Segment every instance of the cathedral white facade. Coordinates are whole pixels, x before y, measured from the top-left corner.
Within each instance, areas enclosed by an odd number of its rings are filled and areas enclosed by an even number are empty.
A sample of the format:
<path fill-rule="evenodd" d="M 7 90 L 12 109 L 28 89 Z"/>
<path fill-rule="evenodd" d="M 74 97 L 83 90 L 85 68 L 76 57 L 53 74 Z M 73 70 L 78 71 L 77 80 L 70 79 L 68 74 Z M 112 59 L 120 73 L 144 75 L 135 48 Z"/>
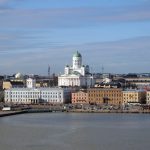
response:
<path fill-rule="evenodd" d="M 90 72 L 89 67 L 88 65 L 82 65 L 82 58 L 81 54 L 77 51 L 73 56 L 72 62 L 72 66 L 69 66 L 67 65 L 64 70 L 64 74 L 59 76 L 58 79 L 58 86 L 73 86 L 86 87 L 90 87 L 94 86 L 95 82 L 95 80 L 93 76 Z"/>

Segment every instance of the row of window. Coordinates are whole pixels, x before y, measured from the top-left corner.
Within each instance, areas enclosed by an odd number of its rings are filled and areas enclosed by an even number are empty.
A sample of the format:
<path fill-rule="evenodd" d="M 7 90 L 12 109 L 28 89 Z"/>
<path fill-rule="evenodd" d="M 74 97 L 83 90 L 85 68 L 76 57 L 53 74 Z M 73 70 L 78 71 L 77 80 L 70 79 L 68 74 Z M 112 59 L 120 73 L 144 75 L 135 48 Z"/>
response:
<path fill-rule="evenodd" d="M 30 96 L 28 95 L 13 95 L 10 97 L 15 98 L 13 97 L 20 98 L 31 98 L 29 97 L 34 98 L 34 97 L 37 98 L 41 96 L 37 95 L 33 95 L 35 96 L 31 95 Z"/>
<path fill-rule="evenodd" d="M 26 102 L 30 103 L 32 103 L 30 102 L 35 100 L 36 101 L 39 99 L 29 99 L 31 100 L 23 99 L 12 99 L 11 102 L 15 102 L 22 103 L 22 102 L 26 103 L 24 102 L 28 103 Z M 53 100 L 55 99 L 51 100 L 49 98 L 47 102 L 63 102 L 59 100 Z M 4 101 L 8 102 L 11 100 L 7 99 Z"/>
<path fill-rule="evenodd" d="M 87 97 L 74 97 L 71 99 L 87 99 Z"/>
<path fill-rule="evenodd" d="M 58 95 L 43 95 L 40 97 L 47 98 L 61 98 L 61 95 L 57 96 Z"/>
<path fill-rule="evenodd" d="M 71 94 L 74 96 L 86 96 L 88 94 Z"/>
<path fill-rule="evenodd" d="M 139 98 L 135 97 L 132 98 L 128 97 L 124 98 L 126 97 L 122 98 L 125 100 L 125 99 L 129 100 L 127 99 L 133 99 L 137 100 Z"/>
<path fill-rule="evenodd" d="M 120 93 L 122 91 L 116 91 L 118 90 L 114 91 L 105 91 L 101 90 L 103 91 L 87 91 L 90 93 L 101 93 L 99 92 L 104 93 L 115 93 L 113 92 L 117 93 Z"/>
<path fill-rule="evenodd" d="M 103 102 L 104 100 L 105 99 L 97 98 L 92 99 L 94 98 L 92 98 L 88 100 L 93 102 L 98 101 Z M 105 101 L 108 101 L 116 103 L 121 100 L 119 99 L 121 98 L 117 98 L 115 99 L 109 99 Z"/>
<path fill-rule="evenodd" d="M 53 94 L 47 93 L 49 94 L 41 93 L 42 94 L 38 93 L 16 93 L 18 94 L 14 93 L 9 94 L 12 96 L 15 95 L 19 95 L 17 96 L 22 95 L 36 95 L 34 96 L 38 95 L 51 96 L 52 95 L 59 96 L 63 95 L 61 93 L 57 94 Z M 5 93 L 6 96 L 10 95 L 8 94 L 10 93 Z"/>
<path fill-rule="evenodd" d="M 132 96 L 130 95 L 134 96 L 138 96 L 138 94 L 123 94 L 123 96 Z"/>
<path fill-rule="evenodd" d="M 7 94 L 11 93 L 9 94 L 40 94 L 40 92 L 6 92 Z M 57 93 L 59 92 L 41 92 L 41 94 L 53 94 L 54 95 L 59 94 L 63 94 L 61 92 Z"/>
<path fill-rule="evenodd" d="M 71 102 L 75 103 L 86 103 L 86 101 L 84 100 L 78 100 L 74 101 Z"/>
<path fill-rule="evenodd" d="M 106 97 L 104 96 L 113 97 L 122 97 L 122 95 L 120 94 L 101 94 L 103 95 L 99 94 L 89 94 L 89 98 L 91 95 L 91 97 L 95 96 L 93 97 Z"/>

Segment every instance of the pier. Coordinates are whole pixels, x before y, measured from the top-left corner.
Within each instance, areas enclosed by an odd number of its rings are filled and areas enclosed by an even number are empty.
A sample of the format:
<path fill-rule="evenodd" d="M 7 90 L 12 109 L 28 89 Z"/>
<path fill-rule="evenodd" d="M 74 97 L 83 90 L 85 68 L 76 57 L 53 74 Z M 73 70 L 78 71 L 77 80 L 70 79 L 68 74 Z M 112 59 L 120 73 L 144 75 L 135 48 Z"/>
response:
<path fill-rule="evenodd" d="M 15 115 L 26 113 L 28 112 L 26 111 L 0 111 L 0 117 L 10 116 Z"/>

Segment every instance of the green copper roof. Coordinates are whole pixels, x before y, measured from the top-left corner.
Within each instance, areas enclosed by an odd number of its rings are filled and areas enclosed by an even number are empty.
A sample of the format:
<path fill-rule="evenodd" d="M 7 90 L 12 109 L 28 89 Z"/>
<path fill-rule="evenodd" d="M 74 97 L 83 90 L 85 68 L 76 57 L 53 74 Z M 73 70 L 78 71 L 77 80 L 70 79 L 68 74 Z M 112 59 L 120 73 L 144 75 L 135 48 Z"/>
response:
<path fill-rule="evenodd" d="M 80 53 L 77 51 L 78 52 L 74 53 L 73 57 L 82 57 Z"/>
<path fill-rule="evenodd" d="M 80 75 L 81 74 L 77 71 L 73 71 L 72 74 L 76 75 Z"/>

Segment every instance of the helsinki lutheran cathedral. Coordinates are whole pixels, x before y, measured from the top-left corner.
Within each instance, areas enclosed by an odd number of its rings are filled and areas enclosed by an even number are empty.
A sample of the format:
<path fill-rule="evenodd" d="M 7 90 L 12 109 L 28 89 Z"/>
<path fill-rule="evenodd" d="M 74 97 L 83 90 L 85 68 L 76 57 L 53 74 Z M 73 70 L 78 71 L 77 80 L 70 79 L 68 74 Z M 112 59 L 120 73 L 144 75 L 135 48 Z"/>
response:
<path fill-rule="evenodd" d="M 69 66 L 67 65 L 64 70 L 64 74 L 59 76 L 58 79 L 58 86 L 73 86 L 86 87 L 90 87 L 94 86 L 95 82 L 95 80 L 93 76 L 90 72 L 89 67 L 88 65 L 82 65 L 82 56 L 78 51 L 73 55 L 72 62 L 72 66 Z"/>

